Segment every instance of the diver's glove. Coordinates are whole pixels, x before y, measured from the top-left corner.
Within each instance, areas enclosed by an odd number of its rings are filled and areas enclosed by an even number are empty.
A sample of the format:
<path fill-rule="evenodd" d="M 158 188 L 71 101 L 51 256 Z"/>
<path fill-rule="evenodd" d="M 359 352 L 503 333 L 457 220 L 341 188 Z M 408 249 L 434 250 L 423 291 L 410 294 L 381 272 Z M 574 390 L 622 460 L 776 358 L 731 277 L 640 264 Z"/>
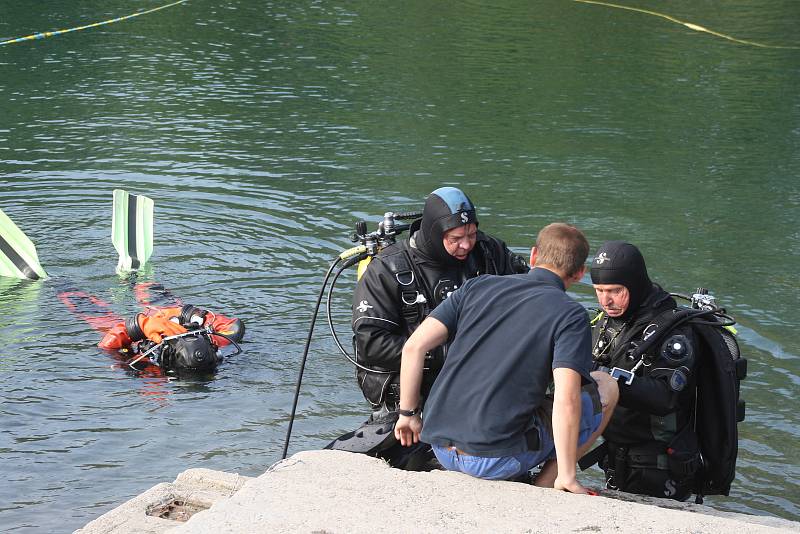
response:
<path fill-rule="evenodd" d="M 128 335 L 132 341 L 139 341 L 146 338 L 156 343 L 161 343 L 164 337 L 185 333 L 187 330 L 179 324 L 170 320 L 170 318 L 160 313 L 153 316 L 147 316 L 139 314 L 127 320 L 125 325 Z"/>

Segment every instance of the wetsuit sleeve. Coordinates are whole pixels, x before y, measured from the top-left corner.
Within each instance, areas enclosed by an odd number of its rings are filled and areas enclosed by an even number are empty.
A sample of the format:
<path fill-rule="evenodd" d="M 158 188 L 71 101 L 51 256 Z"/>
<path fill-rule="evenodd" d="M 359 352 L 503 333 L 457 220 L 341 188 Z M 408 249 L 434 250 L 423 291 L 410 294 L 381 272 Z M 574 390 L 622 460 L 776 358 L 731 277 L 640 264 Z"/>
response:
<path fill-rule="evenodd" d="M 623 381 L 619 381 L 620 398 L 619 404 L 625 407 L 661 416 L 668 414 L 676 410 L 678 406 L 678 394 L 672 391 L 665 380 L 648 377 L 636 377 L 630 385 L 626 385 Z"/>
<path fill-rule="evenodd" d="M 681 405 L 682 396 L 692 388 L 694 382 L 693 375 L 696 358 L 694 353 L 696 345 L 691 329 L 678 329 L 666 337 L 676 334 L 684 335 L 691 342 L 693 353 L 687 361 L 672 361 L 659 355 L 654 361 L 651 368 L 646 376 L 636 376 L 630 385 L 627 385 L 620 379 L 620 397 L 619 404 L 624 407 L 646 412 L 654 415 L 663 416 L 676 411 Z"/>
<path fill-rule="evenodd" d="M 530 269 L 528 262 L 525 258 L 511 251 L 502 240 L 492 236 L 482 234 L 483 241 L 490 256 L 490 262 L 494 264 L 495 272 L 487 273 L 502 275 L 527 273 Z"/>
<path fill-rule="evenodd" d="M 371 261 L 355 289 L 353 298 L 352 327 L 354 334 L 354 344 L 358 359 L 361 363 L 387 370 L 399 371 L 402 348 L 408 336 L 407 328 L 403 319 L 399 285 L 392 272 L 378 258 Z"/>

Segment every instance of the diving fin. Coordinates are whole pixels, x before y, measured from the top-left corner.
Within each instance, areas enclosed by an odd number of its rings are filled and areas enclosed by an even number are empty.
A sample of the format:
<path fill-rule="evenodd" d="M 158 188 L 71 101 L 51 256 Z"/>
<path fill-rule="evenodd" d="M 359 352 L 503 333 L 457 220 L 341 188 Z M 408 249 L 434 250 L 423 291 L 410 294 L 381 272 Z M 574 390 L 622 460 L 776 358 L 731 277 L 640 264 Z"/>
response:
<path fill-rule="evenodd" d="M 48 277 L 46 273 L 39 263 L 37 253 L 34 245 L 30 240 L 1 209 L 0 211 L 0 276 L 35 280 Z"/>
<path fill-rule="evenodd" d="M 153 200 L 143 195 L 134 195 L 124 190 L 114 189 L 113 197 L 112 242 L 119 255 L 117 273 L 137 270 L 144 266 L 151 256 L 153 248 Z"/>

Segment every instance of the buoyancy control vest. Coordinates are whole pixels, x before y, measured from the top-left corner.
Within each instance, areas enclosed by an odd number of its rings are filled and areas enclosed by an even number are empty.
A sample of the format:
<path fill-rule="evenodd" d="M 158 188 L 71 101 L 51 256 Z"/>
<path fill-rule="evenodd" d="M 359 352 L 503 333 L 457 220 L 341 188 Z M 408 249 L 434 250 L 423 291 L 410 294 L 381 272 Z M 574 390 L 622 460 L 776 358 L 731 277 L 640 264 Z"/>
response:
<path fill-rule="evenodd" d="M 674 299 L 667 299 L 654 308 L 646 307 L 649 312 L 627 320 L 624 325 L 605 319 L 602 325 L 611 324 L 617 328 L 609 328 L 613 341 L 604 348 L 614 349 L 607 355 L 597 350 L 601 345 L 602 335 L 597 339 L 595 353 L 600 352 L 601 367 L 620 383 L 621 399 L 603 436 L 606 441 L 594 454 L 605 472 L 608 487 L 629 492 L 685 500 L 694 488 L 694 475 L 700 466 L 700 455 L 692 424 L 696 359 L 696 343 L 690 327 L 673 328 L 665 333 L 661 342 L 645 351 L 638 351 L 676 311 Z M 676 347 L 681 350 L 674 354 L 670 353 Z"/>
<path fill-rule="evenodd" d="M 628 355 L 631 360 L 639 360 L 681 326 L 691 328 L 695 342 L 696 359 L 693 372 L 694 396 L 690 421 L 676 432 L 665 450 L 655 442 L 648 444 L 628 445 L 606 442 L 601 452 L 587 455 L 597 458 L 606 453 L 600 464 L 605 469 L 610 488 L 682 500 L 692 493 L 697 494 L 697 502 L 701 502 L 704 495 L 728 495 L 735 475 L 735 466 L 738 453 L 738 422 L 744 421 L 745 403 L 740 397 L 740 382 L 746 377 L 747 361 L 742 357 L 732 328 L 733 320 L 720 308 L 700 310 L 686 307 L 681 307 L 660 314 L 648 324 L 642 342 Z M 588 462 L 582 461 L 583 468 Z"/>
<path fill-rule="evenodd" d="M 474 252 L 468 256 L 461 268 L 443 270 L 436 280 L 426 275 L 419 263 L 415 261 L 409 248 L 404 247 L 399 251 L 384 258 L 386 264 L 401 286 L 402 314 L 408 327 L 409 336 L 436 306 L 442 302 L 468 279 L 483 274 L 498 274 L 502 272 L 499 268 L 488 245 L 488 239 L 477 239 Z"/>

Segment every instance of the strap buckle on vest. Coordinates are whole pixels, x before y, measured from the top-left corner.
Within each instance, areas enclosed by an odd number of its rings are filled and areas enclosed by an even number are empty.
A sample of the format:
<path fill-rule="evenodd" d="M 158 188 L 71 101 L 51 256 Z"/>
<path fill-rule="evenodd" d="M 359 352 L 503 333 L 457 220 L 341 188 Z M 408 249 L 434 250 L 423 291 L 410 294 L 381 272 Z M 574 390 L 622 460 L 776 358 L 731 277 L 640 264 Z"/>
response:
<path fill-rule="evenodd" d="M 579 466 L 583 470 L 597 463 L 605 472 L 606 484 L 606 488 L 612 490 L 624 490 L 623 485 L 627 477 L 627 469 L 628 471 L 627 459 L 628 447 L 618 446 L 605 440 L 601 445 L 597 447 L 585 455 L 580 459 Z"/>
<path fill-rule="evenodd" d="M 613 468 L 609 469 L 607 484 L 608 489 L 619 490 L 624 491 L 626 482 L 628 475 L 628 462 L 627 458 L 628 452 L 628 447 L 624 446 L 616 446 L 609 444 L 610 453 L 609 454 L 609 462 L 613 464 Z"/>
<path fill-rule="evenodd" d="M 427 298 L 420 288 L 420 283 L 424 280 L 417 270 L 408 249 L 401 252 L 388 255 L 384 260 L 400 286 L 400 295 L 402 303 L 401 313 L 409 328 L 409 335 L 423 319 L 427 313 Z"/>
<path fill-rule="evenodd" d="M 402 291 L 401 294 L 401 298 L 404 304 L 408 306 L 413 306 L 419 304 L 427 303 L 427 300 L 423 294 L 417 291 Z"/>
<path fill-rule="evenodd" d="M 395 277 L 398 283 L 403 286 L 409 286 L 415 283 L 415 275 L 413 270 L 406 270 L 408 271 L 396 272 Z"/>
<path fill-rule="evenodd" d="M 401 294 L 401 299 L 404 305 L 401 310 L 402 315 L 411 330 L 423 320 L 425 316 L 424 304 L 428 302 L 423 294 L 417 291 L 403 291 Z"/>
<path fill-rule="evenodd" d="M 684 478 L 694 474 L 702 465 L 700 454 L 695 454 L 681 460 L 675 457 L 675 451 L 671 449 L 667 449 L 667 464 L 669 472 L 676 477 Z"/>

